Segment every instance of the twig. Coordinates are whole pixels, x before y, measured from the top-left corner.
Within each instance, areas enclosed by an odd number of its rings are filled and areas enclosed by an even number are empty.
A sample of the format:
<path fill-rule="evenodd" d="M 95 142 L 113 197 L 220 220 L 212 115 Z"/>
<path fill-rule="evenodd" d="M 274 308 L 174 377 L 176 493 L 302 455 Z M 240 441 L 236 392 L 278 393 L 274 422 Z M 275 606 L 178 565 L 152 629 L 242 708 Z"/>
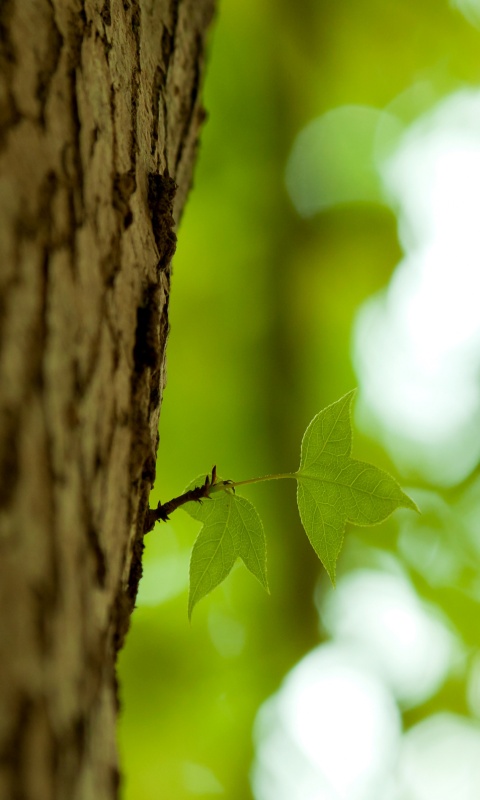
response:
<path fill-rule="evenodd" d="M 217 483 L 216 467 L 213 466 L 211 478 L 208 474 L 203 485 L 196 487 L 169 501 L 163 504 L 159 503 L 156 509 L 149 509 L 145 517 L 144 534 L 153 530 L 154 526 L 157 521 L 168 521 L 169 515 L 179 507 L 188 502 L 202 502 L 204 498 L 209 498 L 212 491 L 217 491 L 225 486 L 225 488 L 231 484 L 230 480 Z"/>

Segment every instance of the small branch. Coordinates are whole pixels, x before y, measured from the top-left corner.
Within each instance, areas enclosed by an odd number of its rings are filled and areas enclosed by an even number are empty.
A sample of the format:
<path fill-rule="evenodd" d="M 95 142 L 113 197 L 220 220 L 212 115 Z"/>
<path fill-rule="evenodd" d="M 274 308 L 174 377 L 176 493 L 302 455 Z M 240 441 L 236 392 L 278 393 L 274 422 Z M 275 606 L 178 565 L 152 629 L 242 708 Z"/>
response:
<path fill-rule="evenodd" d="M 210 498 L 211 493 L 226 488 L 231 485 L 231 481 L 225 481 L 217 482 L 216 467 L 213 466 L 211 478 L 208 474 L 202 486 L 196 487 L 173 499 L 164 504 L 159 503 L 156 509 L 149 509 L 146 515 L 144 529 L 144 535 L 152 530 L 157 521 L 168 521 L 170 515 L 178 508 L 188 502 L 202 502 L 203 499 Z"/>
<path fill-rule="evenodd" d="M 181 506 L 188 502 L 202 502 L 205 498 L 209 499 L 212 494 L 221 491 L 235 491 L 235 487 L 238 486 L 272 480 L 291 478 L 296 478 L 296 473 L 273 474 L 237 482 L 229 480 L 217 481 L 216 468 L 214 465 L 211 477 L 207 475 L 202 486 L 196 487 L 173 499 L 164 504 L 159 503 L 156 509 L 149 509 L 146 515 L 144 529 L 144 535 L 154 529 L 156 521 L 167 521 L 171 513 Z"/>

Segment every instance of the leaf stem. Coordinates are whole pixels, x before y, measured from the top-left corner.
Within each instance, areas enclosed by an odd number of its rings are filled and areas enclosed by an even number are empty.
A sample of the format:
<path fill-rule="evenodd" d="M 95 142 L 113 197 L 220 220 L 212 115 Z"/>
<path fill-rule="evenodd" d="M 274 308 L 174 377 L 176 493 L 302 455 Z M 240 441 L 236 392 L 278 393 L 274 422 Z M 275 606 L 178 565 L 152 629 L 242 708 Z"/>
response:
<path fill-rule="evenodd" d="M 260 477 L 245 480 L 241 481 L 231 481 L 230 486 L 234 488 L 235 487 L 248 484 L 252 484 L 264 481 L 283 479 L 291 478 L 296 479 L 296 473 L 282 473 L 278 474 L 272 474 Z"/>

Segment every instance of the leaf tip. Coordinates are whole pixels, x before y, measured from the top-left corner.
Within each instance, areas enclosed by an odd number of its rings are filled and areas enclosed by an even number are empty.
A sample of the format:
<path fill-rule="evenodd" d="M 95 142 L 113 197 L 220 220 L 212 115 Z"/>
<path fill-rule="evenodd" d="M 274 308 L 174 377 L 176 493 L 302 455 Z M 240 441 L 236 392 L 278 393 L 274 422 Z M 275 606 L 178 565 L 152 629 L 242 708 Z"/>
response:
<path fill-rule="evenodd" d="M 336 576 L 334 568 L 333 570 L 327 569 L 327 571 L 330 581 L 332 585 L 332 588 L 336 589 Z"/>
<path fill-rule="evenodd" d="M 349 408 L 350 414 L 352 413 L 352 409 L 353 403 L 357 395 L 358 389 L 355 387 L 349 391 L 333 405 L 336 405 L 346 400 Z"/>
<path fill-rule="evenodd" d="M 402 491 L 402 498 L 401 507 L 403 507 L 413 511 L 419 514 L 422 514 L 419 508 L 412 498 L 408 495 Z"/>
<path fill-rule="evenodd" d="M 196 588 L 192 587 L 192 576 L 190 572 L 189 590 L 188 593 L 188 620 L 191 625 L 193 612 L 198 602 L 201 597 L 198 597 L 198 594 Z"/>

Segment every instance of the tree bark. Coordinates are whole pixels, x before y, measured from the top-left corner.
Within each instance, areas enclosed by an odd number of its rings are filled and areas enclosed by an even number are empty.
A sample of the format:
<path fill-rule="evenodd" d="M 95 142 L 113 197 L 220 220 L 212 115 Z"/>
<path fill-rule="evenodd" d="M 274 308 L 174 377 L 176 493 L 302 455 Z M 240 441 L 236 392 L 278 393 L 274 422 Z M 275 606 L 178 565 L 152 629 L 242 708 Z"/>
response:
<path fill-rule="evenodd" d="M 190 184 L 199 129 L 204 117 L 199 94 L 203 71 L 205 35 L 213 13 L 212 0 L 0 0 L 0 753 L 0 799 L 5 800 L 109 800 L 117 795 L 119 780 L 115 740 L 116 710 L 115 658 L 127 631 L 141 572 L 144 522 L 155 471 L 159 414 L 163 388 L 171 257 L 175 247 L 175 230 Z"/>

